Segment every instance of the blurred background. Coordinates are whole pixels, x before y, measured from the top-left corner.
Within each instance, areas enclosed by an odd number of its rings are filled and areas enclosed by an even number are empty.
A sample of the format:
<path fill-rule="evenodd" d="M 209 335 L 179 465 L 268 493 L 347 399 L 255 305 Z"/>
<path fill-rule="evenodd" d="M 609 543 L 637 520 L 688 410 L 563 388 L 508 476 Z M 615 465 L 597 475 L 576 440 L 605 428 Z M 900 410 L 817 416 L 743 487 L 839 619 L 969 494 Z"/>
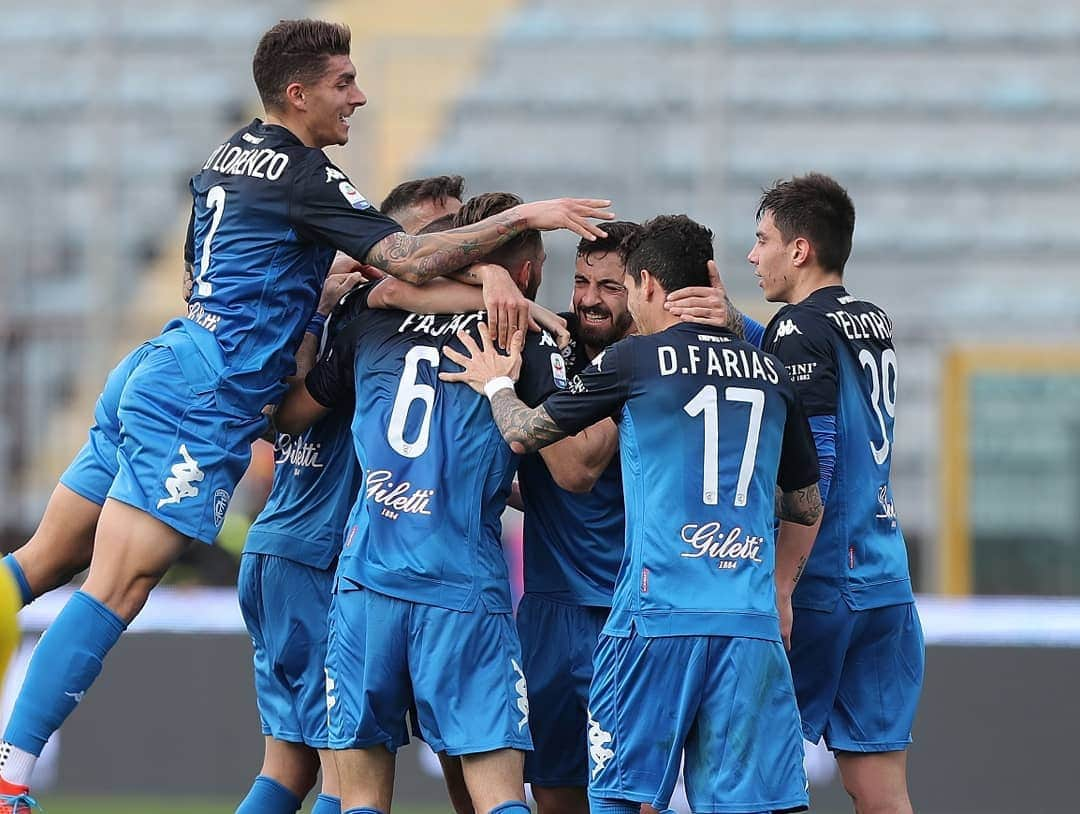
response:
<path fill-rule="evenodd" d="M 747 262 L 760 190 L 777 179 L 814 170 L 833 174 L 852 194 L 859 218 L 846 280 L 853 293 L 882 305 L 894 318 L 900 369 L 893 484 L 930 644 L 926 695 L 911 756 L 915 805 L 930 813 L 1071 811 L 1066 762 L 1080 715 L 1069 681 L 1080 668 L 1080 277 L 1073 269 L 1080 247 L 1080 6 L 1073 0 L 889 0 L 630 0 L 585 5 L 578 0 L 360 0 L 320 3 L 291 0 L 1 0 L 0 66 L 11 88 L 0 126 L 0 250 L 2 254 L 0 442 L 0 542 L 10 551 L 31 533 L 58 475 L 82 443 L 105 374 L 125 352 L 182 310 L 180 288 L 188 177 L 223 138 L 259 112 L 249 62 L 259 35 L 281 17 L 319 16 L 348 23 L 366 106 L 355 113 L 349 146 L 327 151 L 372 202 L 407 177 L 460 172 L 470 194 L 507 189 L 530 199 L 569 195 L 610 197 L 620 218 L 682 212 L 712 227 L 724 280 L 738 305 L 762 321 L 770 316 Z M 66 728 L 54 762 L 59 792 L 182 794 L 186 789 L 135 760 L 167 765 L 190 748 L 213 758 L 203 793 L 228 794 L 246 787 L 261 752 L 250 688 L 249 653 L 228 587 L 245 533 L 270 485 L 273 450 L 260 446 L 216 549 L 200 548 L 170 576 L 179 605 L 121 645 L 104 681 Z M 570 300 L 574 239 L 551 235 L 540 300 L 562 310 Z M 845 810 L 826 755 L 815 783 L 815 811 Z M 399 799 L 438 802 L 438 784 L 411 768 L 399 780 Z M 30 644 L 59 601 L 45 599 L 23 613 Z M 148 661 L 170 689 L 170 708 L 158 708 L 145 678 Z M 82 747 L 83 738 L 141 743 L 113 754 Z M 130 712 L 132 697 L 155 711 L 148 717 Z"/>

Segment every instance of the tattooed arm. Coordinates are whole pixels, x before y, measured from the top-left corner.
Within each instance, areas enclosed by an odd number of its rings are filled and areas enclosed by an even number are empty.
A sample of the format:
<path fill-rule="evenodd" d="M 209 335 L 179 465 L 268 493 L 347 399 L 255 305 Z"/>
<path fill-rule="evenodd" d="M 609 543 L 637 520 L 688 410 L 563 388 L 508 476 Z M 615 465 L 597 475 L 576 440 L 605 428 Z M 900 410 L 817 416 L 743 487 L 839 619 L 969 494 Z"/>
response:
<path fill-rule="evenodd" d="M 396 232 L 382 239 L 368 253 L 365 262 L 407 282 L 422 284 L 433 278 L 451 273 L 473 262 L 522 232 L 531 229 L 543 230 L 568 229 L 590 240 L 605 234 L 598 226 L 590 223 L 590 219 L 611 219 L 614 215 L 606 210 L 611 201 L 587 199 L 557 199 L 519 205 L 477 223 L 442 232 L 416 236 Z"/>
<path fill-rule="evenodd" d="M 558 427 L 542 405 L 531 409 L 520 400 L 512 389 L 506 388 L 495 393 L 491 398 L 492 414 L 503 437 L 515 453 L 524 454 L 535 451 L 566 437 L 567 433 Z"/>
<path fill-rule="evenodd" d="M 793 592 L 802 574 L 819 530 L 823 509 L 817 483 L 808 487 L 784 493 L 777 487 L 776 494 L 777 515 L 781 520 L 776 546 L 775 582 L 782 637 L 787 648 L 791 646 L 790 638 L 793 615 L 791 601 Z"/>

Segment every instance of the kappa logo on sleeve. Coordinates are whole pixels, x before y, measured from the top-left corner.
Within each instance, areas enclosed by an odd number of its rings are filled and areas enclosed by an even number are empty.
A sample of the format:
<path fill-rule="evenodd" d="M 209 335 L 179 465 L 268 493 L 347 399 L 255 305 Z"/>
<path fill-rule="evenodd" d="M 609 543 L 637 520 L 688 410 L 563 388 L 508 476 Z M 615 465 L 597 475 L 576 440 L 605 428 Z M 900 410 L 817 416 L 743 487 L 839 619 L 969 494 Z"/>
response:
<path fill-rule="evenodd" d="M 353 208 L 361 210 L 371 208 L 371 204 L 365 199 L 357 189 L 346 180 L 339 183 L 338 188 L 341 193 L 346 200 Z"/>
<path fill-rule="evenodd" d="M 330 183 L 336 181 L 342 181 L 346 180 L 346 176 L 342 172 L 331 166 L 325 166 L 326 176 L 326 183 Z"/>

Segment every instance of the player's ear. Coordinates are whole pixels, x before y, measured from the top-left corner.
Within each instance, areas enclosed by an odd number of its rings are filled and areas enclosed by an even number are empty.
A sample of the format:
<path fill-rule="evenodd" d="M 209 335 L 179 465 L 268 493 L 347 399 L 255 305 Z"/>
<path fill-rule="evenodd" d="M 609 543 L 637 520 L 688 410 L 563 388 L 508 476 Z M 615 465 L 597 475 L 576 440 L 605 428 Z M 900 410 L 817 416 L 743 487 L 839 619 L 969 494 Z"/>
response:
<path fill-rule="evenodd" d="M 792 242 L 792 264 L 796 266 L 801 266 L 805 265 L 809 262 L 812 251 L 812 246 L 806 238 L 802 237 L 796 237 Z"/>
<path fill-rule="evenodd" d="M 640 282 L 639 286 L 642 291 L 642 295 L 643 299 L 647 299 L 651 297 L 653 293 L 655 285 L 655 279 L 647 269 L 642 269 L 640 275 Z"/>
<path fill-rule="evenodd" d="M 306 111 L 306 104 L 303 85 L 298 82 L 293 82 L 288 85 L 284 91 L 285 105 L 299 110 Z"/>

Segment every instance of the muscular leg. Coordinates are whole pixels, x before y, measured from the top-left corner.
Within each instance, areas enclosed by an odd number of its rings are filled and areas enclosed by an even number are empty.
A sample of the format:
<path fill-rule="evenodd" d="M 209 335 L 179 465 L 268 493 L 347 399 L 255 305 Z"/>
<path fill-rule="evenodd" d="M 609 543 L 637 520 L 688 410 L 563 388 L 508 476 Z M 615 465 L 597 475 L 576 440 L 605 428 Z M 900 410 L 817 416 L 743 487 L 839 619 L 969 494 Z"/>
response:
<path fill-rule="evenodd" d="M 443 772 L 449 798 L 455 814 L 476 814 L 465 781 L 462 766 L 461 758 L 456 756 L 450 756 L 443 752 L 438 752 L 437 756 Z"/>
<path fill-rule="evenodd" d="M 302 801 L 317 782 L 319 767 L 319 756 L 315 750 L 303 744 L 281 741 L 267 736 L 264 754 L 264 759 L 260 774 L 271 778 L 286 788 Z"/>
<path fill-rule="evenodd" d="M 14 785 L 28 786 L 34 763 L 49 736 L 59 728 L 98 676 L 104 659 L 124 629 L 143 607 L 150 591 L 189 543 L 187 538 L 150 515 L 114 500 L 107 500 L 99 519 L 89 577 L 83 588 L 72 597 L 37 645 L 5 733 L 4 763 L 0 770 L 0 777 Z"/>
<path fill-rule="evenodd" d="M 510 801 L 521 801 L 525 800 L 523 777 L 524 753 L 518 750 L 506 748 L 487 752 L 461 756 L 464 779 L 477 812 L 488 812 L 503 803 Z"/>
<path fill-rule="evenodd" d="M 15 551 L 14 555 L 25 576 L 34 598 L 68 582 L 91 563 L 95 531 L 103 507 L 79 495 L 62 484 L 58 484 L 52 494 L 36 531 L 27 543 Z"/>
<path fill-rule="evenodd" d="M 341 795 L 340 783 L 338 777 L 336 762 L 332 751 L 320 749 L 317 753 L 322 772 L 321 794 L 326 796 L 340 799 Z"/>
<path fill-rule="evenodd" d="M 145 604 L 150 592 L 187 547 L 190 540 L 155 517 L 123 503 L 108 498 L 100 515 L 88 577 L 83 587 L 84 591 L 110 609 L 126 623 L 130 623 Z"/>
<path fill-rule="evenodd" d="M 853 801 L 856 814 L 914 814 L 908 793 L 906 777 L 906 751 L 876 753 L 837 752 L 836 756 L 843 784 Z"/>
<path fill-rule="evenodd" d="M 539 814 L 589 814 L 589 806 L 585 787 L 540 787 L 533 784 L 532 791 L 537 802 Z"/>
<path fill-rule="evenodd" d="M 388 814 L 392 800 L 395 771 L 395 755 L 382 745 L 361 749 L 335 750 L 333 754 L 341 791 L 341 807 L 343 811 L 354 808 L 370 808 Z"/>

